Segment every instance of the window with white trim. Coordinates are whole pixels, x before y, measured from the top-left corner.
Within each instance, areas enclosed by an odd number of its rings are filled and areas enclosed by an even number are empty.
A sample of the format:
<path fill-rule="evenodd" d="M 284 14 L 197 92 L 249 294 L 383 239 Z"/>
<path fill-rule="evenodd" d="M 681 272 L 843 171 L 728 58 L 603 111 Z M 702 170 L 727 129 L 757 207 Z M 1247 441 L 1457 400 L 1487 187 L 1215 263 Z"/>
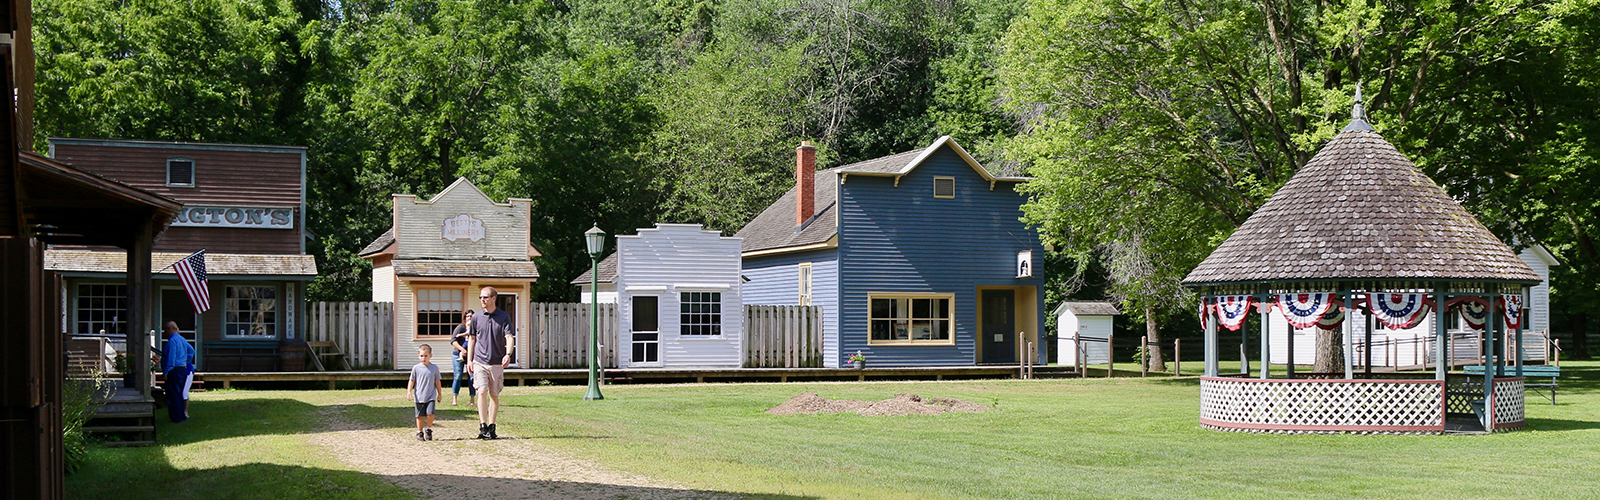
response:
<path fill-rule="evenodd" d="M 223 333 L 225 337 L 275 338 L 277 334 L 277 291 L 275 287 L 267 286 L 227 286 L 225 290 L 225 303 Z"/>
<path fill-rule="evenodd" d="M 415 336 L 448 336 L 452 334 L 455 327 L 463 323 L 463 300 L 465 288 L 455 289 L 418 289 L 416 292 L 417 304 Z"/>
<path fill-rule="evenodd" d="M 869 344 L 952 344 L 953 320 L 952 308 L 953 294 L 910 295 L 878 294 L 869 294 Z"/>
<path fill-rule="evenodd" d="M 126 334 L 127 305 L 126 300 L 126 284 L 84 283 L 77 285 L 75 332 L 81 334 Z"/>
<path fill-rule="evenodd" d="M 681 292 L 680 297 L 680 334 L 684 336 L 716 336 L 722 334 L 721 292 Z"/>
<path fill-rule="evenodd" d="M 954 177 L 941 177 L 934 177 L 934 198 L 954 198 L 955 194 Z"/>
<path fill-rule="evenodd" d="M 804 306 L 812 305 L 812 282 L 813 268 L 811 262 L 807 262 L 798 264 L 798 275 L 799 279 L 798 286 L 798 304 Z"/>
<path fill-rule="evenodd" d="M 195 185 L 195 164 L 193 160 L 185 158 L 172 158 L 167 160 L 167 186 L 192 187 Z"/>

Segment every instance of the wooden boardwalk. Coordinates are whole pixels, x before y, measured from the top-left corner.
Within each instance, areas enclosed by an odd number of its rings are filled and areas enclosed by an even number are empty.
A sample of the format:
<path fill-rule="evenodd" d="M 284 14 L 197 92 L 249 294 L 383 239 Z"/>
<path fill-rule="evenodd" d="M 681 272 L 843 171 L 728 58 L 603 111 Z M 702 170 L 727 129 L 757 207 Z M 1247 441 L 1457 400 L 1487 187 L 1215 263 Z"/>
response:
<path fill-rule="evenodd" d="M 605 369 L 603 377 L 611 384 L 628 383 L 780 382 L 805 381 L 926 380 L 1001 378 L 1018 378 L 1020 365 L 981 365 L 956 367 L 893 367 L 856 369 L 850 368 L 756 368 L 688 369 L 657 368 L 645 369 Z M 411 372 L 396 370 L 368 370 L 364 371 L 289 372 L 197 372 L 196 381 L 203 380 L 207 388 L 231 388 L 233 383 L 280 382 L 325 382 L 330 390 L 342 381 L 407 381 Z M 506 385 L 535 385 L 542 381 L 557 383 L 581 383 L 587 380 L 587 369 L 522 369 L 512 368 L 505 370 Z M 1044 378 L 1056 378 L 1077 374 L 1071 367 L 1035 366 L 1034 376 Z"/>

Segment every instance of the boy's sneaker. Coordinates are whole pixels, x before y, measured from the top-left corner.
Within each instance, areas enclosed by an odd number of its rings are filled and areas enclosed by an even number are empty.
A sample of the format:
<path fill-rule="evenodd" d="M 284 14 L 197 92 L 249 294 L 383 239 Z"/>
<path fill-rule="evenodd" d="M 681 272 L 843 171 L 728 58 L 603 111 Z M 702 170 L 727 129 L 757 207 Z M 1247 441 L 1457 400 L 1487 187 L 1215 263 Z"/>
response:
<path fill-rule="evenodd" d="M 426 441 L 430 441 L 434 440 L 432 428 L 427 428 L 424 432 Z"/>
<path fill-rule="evenodd" d="M 421 441 L 425 440 L 423 431 L 418 430 L 420 431 L 417 431 L 416 436 L 417 440 Z"/>
<path fill-rule="evenodd" d="M 488 436 L 488 439 L 499 439 L 496 432 L 496 428 L 495 424 L 488 424 L 487 432 Z"/>

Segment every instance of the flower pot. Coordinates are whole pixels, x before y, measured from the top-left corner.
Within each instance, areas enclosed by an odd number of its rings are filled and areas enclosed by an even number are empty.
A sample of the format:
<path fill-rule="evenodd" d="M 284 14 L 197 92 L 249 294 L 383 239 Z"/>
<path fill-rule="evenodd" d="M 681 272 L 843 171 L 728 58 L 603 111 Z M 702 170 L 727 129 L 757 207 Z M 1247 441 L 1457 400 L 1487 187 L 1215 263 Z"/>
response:
<path fill-rule="evenodd" d="M 852 363 L 854 368 L 857 369 L 864 369 L 865 365 L 865 361 L 853 361 Z"/>

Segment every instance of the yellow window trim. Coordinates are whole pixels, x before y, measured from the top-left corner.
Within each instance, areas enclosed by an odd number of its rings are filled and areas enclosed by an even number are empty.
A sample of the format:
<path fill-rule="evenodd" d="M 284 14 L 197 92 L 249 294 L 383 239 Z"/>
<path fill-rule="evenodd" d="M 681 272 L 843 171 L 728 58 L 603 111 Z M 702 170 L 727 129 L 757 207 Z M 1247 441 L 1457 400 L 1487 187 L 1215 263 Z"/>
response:
<path fill-rule="evenodd" d="M 955 199 L 955 177 L 951 176 L 933 176 L 934 184 L 933 197 L 937 199 Z M 947 196 L 938 195 L 938 183 L 942 180 L 949 180 L 951 184 L 951 194 Z"/>
<path fill-rule="evenodd" d="M 882 293 L 868 292 L 867 311 L 868 326 L 867 331 L 868 346 L 955 346 L 954 317 L 956 306 L 955 293 L 907 292 L 886 292 Z M 872 340 L 871 327 L 873 319 L 871 309 L 871 301 L 875 299 L 930 299 L 949 299 L 949 317 L 941 320 L 948 322 L 949 330 L 949 338 L 941 340 Z M 938 320 L 934 318 L 926 318 L 923 320 Z M 907 321 L 914 320 L 908 317 Z"/>

